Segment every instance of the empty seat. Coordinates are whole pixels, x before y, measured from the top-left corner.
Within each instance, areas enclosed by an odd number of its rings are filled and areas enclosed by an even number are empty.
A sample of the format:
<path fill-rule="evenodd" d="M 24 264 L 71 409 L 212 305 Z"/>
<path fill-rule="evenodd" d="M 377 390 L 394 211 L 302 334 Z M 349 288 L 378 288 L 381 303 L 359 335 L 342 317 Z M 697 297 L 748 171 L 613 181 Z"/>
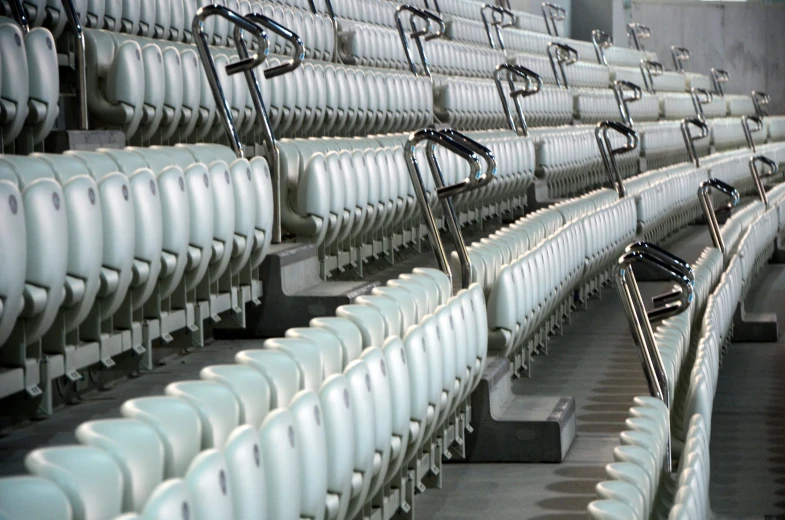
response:
<path fill-rule="evenodd" d="M 184 381 L 168 384 L 165 390 L 166 394 L 184 400 L 196 409 L 202 424 L 202 446 L 206 448 L 222 448 L 234 428 L 238 426 L 240 415 L 240 406 L 231 389 L 220 383 L 213 381 Z"/>
<path fill-rule="evenodd" d="M 28 476 L 0 478 L 0 515 L 7 520 L 71 520 L 73 516 L 73 509 L 68 497 L 63 489 L 50 479 Z"/>

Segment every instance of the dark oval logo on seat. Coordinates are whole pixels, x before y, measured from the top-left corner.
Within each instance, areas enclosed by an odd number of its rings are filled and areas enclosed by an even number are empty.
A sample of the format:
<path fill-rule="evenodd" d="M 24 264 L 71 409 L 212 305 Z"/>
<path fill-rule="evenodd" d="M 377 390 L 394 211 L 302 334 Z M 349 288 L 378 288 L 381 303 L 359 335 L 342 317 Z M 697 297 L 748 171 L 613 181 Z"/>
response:
<path fill-rule="evenodd" d="M 380 367 L 383 375 L 386 377 L 387 374 L 386 365 L 383 359 L 380 362 Z"/>
<path fill-rule="evenodd" d="M 317 426 L 321 426 L 321 416 L 320 411 L 318 406 L 314 406 L 314 413 L 315 419 Z"/>
<path fill-rule="evenodd" d="M 365 375 L 365 380 L 368 393 L 369 392 L 371 392 L 371 382 L 370 375 L 368 374 Z"/>
<path fill-rule="evenodd" d="M 226 496 L 227 490 L 226 476 L 224 470 L 219 471 L 219 482 L 222 494 Z"/>
<path fill-rule="evenodd" d="M 295 446 L 295 434 L 294 430 L 292 426 L 289 426 L 288 431 L 288 435 L 290 444 L 293 449 Z"/>
<path fill-rule="evenodd" d="M 347 389 L 344 389 L 344 402 L 347 409 L 350 407 L 350 398 L 349 393 Z"/>
<path fill-rule="evenodd" d="M 21 47 L 21 39 L 18 33 L 14 35 L 15 41 L 18 47 Z"/>
<path fill-rule="evenodd" d="M 254 444 L 253 450 L 253 454 L 256 467 L 260 467 L 260 455 L 259 446 L 258 444 Z"/>
<path fill-rule="evenodd" d="M 190 514 L 189 507 L 187 502 L 183 502 L 181 510 L 182 520 L 189 520 L 190 518 Z"/>
<path fill-rule="evenodd" d="M 16 198 L 14 195 L 10 195 L 9 198 L 9 202 L 10 210 L 12 215 L 16 215 L 18 210 L 18 203 Z"/>
<path fill-rule="evenodd" d="M 52 42 L 50 38 L 48 36 L 46 39 L 47 48 L 50 50 L 52 49 Z"/>
<path fill-rule="evenodd" d="M 178 183 L 181 190 L 182 191 L 184 191 L 185 186 L 184 185 L 184 179 L 181 177 L 178 178 Z"/>
<path fill-rule="evenodd" d="M 95 198 L 96 200 L 95 192 L 93 188 L 89 188 L 88 191 L 88 198 L 91 204 L 91 205 L 95 205 Z"/>
<path fill-rule="evenodd" d="M 150 180 L 150 184 L 149 182 L 151 192 L 154 197 L 156 194 L 156 189 L 155 182 L 152 180 Z"/>
<path fill-rule="evenodd" d="M 125 185 L 123 185 L 122 188 L 122 193 L 124 200 L 126 200 L 127 201 L 129 196 L 128 187 Z"/>
<path fill-rule="evenodd" d="M 227 184 L 230 184 L 230 175 L 228 170 L 225 170 L 225 180 Z"/>
<path fill-rule="evenodd" d="M 251 178 L 251 172 L 249 168 L 246 169 L 247 178 L 250 182 Z"/>
<path fill-rule="evenodd" d="M 405 366 L 406 362 L 406 358 L 405 353 L 403 349 L 401 349 L 400 352 L 402 360 L 402 362 Z"/>
<path fill-rule="evenodd" d="M 206 174 L 203 175 L 203 179 L 205 186 L 205 187 L 209 187 L 209 182 L 208 175 Z"/>
<path fill-rule="evenodd" d="M 60 200 L 59 196 L 55 191 L 52 195 L 52 198 L 53 204 L 56 210 L 60 210 Z"/>

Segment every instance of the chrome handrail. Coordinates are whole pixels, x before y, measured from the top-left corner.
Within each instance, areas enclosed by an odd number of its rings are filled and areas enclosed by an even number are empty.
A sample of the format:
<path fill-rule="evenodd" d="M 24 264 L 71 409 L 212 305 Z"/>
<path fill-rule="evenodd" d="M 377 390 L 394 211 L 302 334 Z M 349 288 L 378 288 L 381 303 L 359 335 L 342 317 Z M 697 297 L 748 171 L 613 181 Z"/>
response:
<path fill-rule="evenodd" d="M 613 86 L 614 93 L 622 120 L 626 126 L 632 128 L 634 124 L 631 114 L 629 110 L 628 103 L 638 101 L 642 99 L 642 91 L 639 86 L 634 83 L 624 80 L 615 80 Z M 626 89 L 632 92 L 631 98 L 624 95 L 625 89 Z"/>
<path fill-rule="evenodd" d="M 496 173 L 496 161 L 492 153 L 486 147 L 451 129 L 441 130 L 428 128 L 412 133 L 403 149 L 410 176 L 423 217 L 439 268 L 452 280 L 452 275 L 447 256 L 426 191 L 416 156 L 416 147 L 423 141 L 426 145 L 426 155 L 436 187 L 436 196 L 441 202 L 448 228 L 457 249 L 462 271 L 462 285 L 467 288 L 471 281 L 471 265 L 460 230 L 460 223 L 455 212 L 451 198 L 455 195 L 481 187 L 492 181 Z M 452 185 L 445 185 L 443 176 L 435 154 L 435 146 L 440 146 L 458 155 L 467 161 L 470 167 L 470 176 L 463 181 Z M 486 160 L 486 170 L 483 174 L 479 154 Z"/>
<path fill-rule="evenodd" d="M 574 48 L 563 43 L 551 41 L 548 45 L 547 52 L 556 83 L 558 87 L 567 89 L 569 87 L 566 75 L 565 67 L 573 64 L 577 62 L 579 58 L 579 52 Z M 561 80 L 559 76 L 559 71 L 561 74 Z M 558 63 L 558 71 L 556 65 Z"/>
<path fill-rule="evenodd" d="M 650 395 L 659 399 L 670 409 L 672 403 L 668 383 L 668 376 L 651 326 L 650 315 L 646 310 L 635 275 L 632 268 L 635 263 L 643 262 L 661 271 L 668 277 L 679 285 L 679 301 L 668 303 L 664 308 L 666 312 L 651 311 L 657 316 L 664 314 L 673 316 L 685 311 L 693 301 L 694 293 L 693 281 L 673 268 L 673 263 L 665 260 L 658 254 L 646 249 L 637 250 L 633 249 L 624 253 L 618 260 L 615 279 L 618 292 L 623 303 L 632 335 L 638 350 L 649 389 Z M 668 472 L 672 472 L 670 427 L 666 449 L 664 464 Z"/>
<path fill-rule="evenodd" d="M 688 279 L 694 285 L 695 277 L 694 272 L 690 264 L 666 250 L 652 243 L 640 241 L 632 243 L 625 248 L 625 252 L 634 251 L 646 251 L 650 254 L 657 256 L 664 262 L 671 265 L 672 268 Z M 678 287 L 677 289 L 652 297 L 652 302 L 656 309 L 648 312 L 648 316 L 651 321 L 658 321 L 669 317 L 669 312 L 673 307 L 668 306 L 675 302 L 681 300 L 683 293 Z"/>
<path fill-rule="evenodd" d="M 29 22 L 27 18 L 27 14 L 22 3 L 22 0 L 9 0 L 8 2 L 14 19 L 20 27 L 24 36 L 30 31 Z"/>
<path fill-rule="evenodd" d="M 730 200 L 726 206 L 727 209 L 731 209 L 739 203 L 740 197 L 738 190 L 732 186 L 716 178 L 711 178 L 702 182 L 697 191 L 702 210 L 706 219 L 712 241 L 715 247 L 725 256 L 726 252 L 726 247 L 716 215 L 716 213 L 710 193 L 712 189 L 719 191 L 728 196 Z"/>
<path fill-rule="evenodd" d="M 437 14 L 441 15 L 442 13 L 440 6 L 437 0 L 432 0 L 434 4 L 434 9 L 433 9 Z M 427 10 L 431 10 L 429 0 L 424 0 L 425 5 Z"/>
<path fill-rule="evenodd" d="M 705 122 L 705 115 L 702 106 L 705 104 L 710 104 L 713 100 L 713 94 L 705 89 L 699 88 L 691 88 L 691 95 L 694 107 L 696 112 L 696 116 L 700 121 Z"/>
<path fill-rule="evenodd" d="M 613 46 L 614 42 L 613 37 L 607 33 L 598 29 L 596 29 L 591 32 L 592 37 L 592 41 L 595 51 L 597 59 L 599 64 L 609 66 L 605 53 L 605 50 Z"/>
<path fill-rule="evenodd" d="M 640 63 L 640 68 L 644 83 L 644 86 L 649 93 L 656 93 L 656 88 L 654 82 L 654 77 L 661 76 L 664 71 L 663 65 L 659 62 L 647 59 L 642 59 Z"/>
<path fill-rule="evenodd" d="M 751 133 L 761 131 L 763 128 L 763 122 L 761 118 L 756 116 L 748 116 L 746 115 L 741 117 L 741 122 L 748 147 L 754 152 L 756 152 L 756 146 L 753 137 Z M 753 128 L 750 127 L 750 122 L 753 122 L 757 125 Z"/>
<path fill-rule="evenodd" d="M 68 21 L 68 26 L 71 30 L 72 36 L 74 40 L 74 66 L 77 77 L 76 94 L 78 110 L 79 124 L 79 130 L 89 130 L 87 87 L 86 56 L 84 32 L 78 12 L 74 4 L 74 0 L 60 0 Z"/>
<path fill-rule="evenodd" d="M 627 25 L 627 32 L 628 36 L 633 42 L 637 50 L 645 52 L 645 48 L 642 41 L 651 37 L 651 30 L 648 26 L 634 22 Z"/>
<path fill-rule="evenodd" d="M 724 93 L 722 88 L 722 84 L 728 82 L 730 77 L 727 71 L 722 69 L 712 68 L 711 70 L 712 80 L 713 86 L 715 90 L 715 94 L 719 95 L 720 97 L 724 97 Z"/>
<path fill-rule="evenodd" d="M 204 29 L 204 21 L 211 16 L 219 16 L 226 19 L 232 24 L 253 35 L 257 42 L 257 48 L 262 50 L 254 55 L 243 58 L 236 62 L 225 65 L 226 74 L 231 75 L 251 70 L 259 66 L 265 61 L 268 48 L 267 36 L 262 27 L 239 14 L 221 5 L 213 4 L 201 7 L 197 10 L 192 22 L 192 31 L 203 66 L 216 104 L 220 109 L 221 119 L 232 149 L 239 158 L 245 157 L 244 150 L 234 120 L 230 107 L 219 80 L 215 62 L 209 50 L 208 37 Z M 242 40 L 241 36 L 235 39 Z"/>
<path fill-rule="evenodd" d="M 545 2 L 541 6 L 543 15 L 548 33 L 550 36 L 559 36 L 556 22 L 565 21 L 567 13 L 566 9 L 556 4 Z"/>
<path fill-rule="evenodd" d="M 687 118 L 683 120 L 680 125 L 683 138 L 691 161 L 696 167 L 700 167 L 700 159 L 694 143 L 697 139 L 707 138 L 709 135 L 709 128 L 705 122 L 697 118 Z M 689 128 L 690 125 L 699 128 L 701 131 L 700 135 L 693 136 Z"/>
<path fill-rule="evenodd" d="M 508 126 L 519 135 L 524 136 L 528 136 L 528 129 L 523 110 L 521 99 L 541 92 L 543 84 L 542 78 L 536 73 L 525 67 L 506 63 L 502 63 L 496 67 L 494 76 L 498 92 L 504 111 L 507 116 Z M 507 99 L 508 95 L 514 101 L 520 127 L 516 124 Z M 523 78 L 527 84 L 522 88 L 517 88 L 513 80 L 513 75 Z M 503 84 L 504 78 L 505 73 L 509 89 L 509 94 L 505 93 Z"/>
<path fill-rule="evenodd" d="M 684 74 L 683 62 L 689 60 L 691 56 L 689 49 L 680 46 L 672 45 L 671 48 L 671 53 L 674 65 L 675 70 L 680 73 Z"/>
<path fill-rule="evenodd" d="M 408 41 L 401 17 L 404 12 L 410 12 L 410 23 L 412 32 L 408 36 L 414 39 L 417 46 L 423 69 L 423 75 L 432 79 L 429 65 L 422 42 L 423 37 L 426 41 L 442 37 L 446 31 L 446 27 L 443 19 L 430 11 L 403 4 L 398 6 L 395 13 L 396 24 L 401 42 L 403 47 L 412 73 L 418 75 L 417 68 Z M 418 18 L 426 22 L 426 26 L 421 29 L 417 27 L 415 20 Z M 438 23 L 440 29 L 435 32 L 431 32 L 432 22 Z"/>
<path fill-rule="evenodd" d="M 761 201 L 768 210 L 769 206 L 768 198 L 762 182 L 762 177 L 764 177 L 758 167 L 758 163 L 762 163 L 770 167 L 770 172 L 764 176 L 770 176 L 778 174 L 778 166 L 776 162 L 769 158 L 763 155 L 757 155 L 750 158 L 749 163 L 749 168 L 759 196 Z"/>
<path fill-rule="evenodd" d="M 503 28 L 513 26 L 515 22 L 515 15 L 509 10 L 503 7 L 486 3 L 481 6 L 481 16 L 486 32 L 490 47 L 494 49 L 497 48 L 491 32 L 491 26 L 493 26 L 499 43 L 499 48 L 506 52 L 502 31 Z M 505 17 L 509 17 L 512 21 L 505 23 Z M 490 20 L 489 22 L 487 14 L 490 11 Z M 497 14 L 499 17 L 497 20 Z"/>
<path fill-rule="evenodd" d="M 751 95 L 756 112 L 756 115 L 760 118 L 766 117 L 768 114 L 764 111 L 762 107 L 769 104 L 770 100 L 769 95 L 764 92 L 758 91 L 752 91 Z"/>
<path fill-rule="evenodd" d="M 638 147 L 640 141 L 638 133 L 631 128 L 619 122 L 613 121 L 604 121 L 597 124 L 595 130 L 595 137 L 598 144 L 605 168 L 612 188 L 616 190 L 620 198 L 626 197 L 626 191 L 623 184 L 623 178 L 616 162 L 616 155 L 622 154 L 633 150 Z M 627 137 L 626 144 L 618 148 L 614 149 L 610 140 L 608 130 L 613 130 Z"/>
<path fill-rule="evenodd" d="M 257 121 L 262 130 L 262 134 L 266 147 L 266 157 L 271 173 L 273 197 L 273 227 L 271 239 L 273 243 L 280 243 L 282 239 L 282 178 L 280 154 L 273 128 L 263 97 L 257 74 L 255 69 L 247 69 L 244 73 L 249 92 L 256 111 Z M 259 13 L 249 13 L 246 18 L 262 27 L 267 29 L 289 41 L 293 45 L 294 53 L 292 59 L 277 66 L 264 71 L 265 78 L 269 79 L 292 71 L 300 66 L 305 56 L 305 49 L 301 38 L 297 35 L 271 18 Z M 245 59 L 250 57 L 245 39 L 241 37 L 241 31 L 237 25 L 234 32 L 234 38 L 239 57 Z"/>

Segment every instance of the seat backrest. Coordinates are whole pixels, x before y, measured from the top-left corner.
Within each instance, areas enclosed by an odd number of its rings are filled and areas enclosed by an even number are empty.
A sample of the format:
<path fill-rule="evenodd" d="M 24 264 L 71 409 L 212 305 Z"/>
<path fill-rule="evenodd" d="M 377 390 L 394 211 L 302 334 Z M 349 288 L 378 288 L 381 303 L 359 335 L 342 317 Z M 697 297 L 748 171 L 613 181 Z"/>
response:
<path fill-rule="evenodd" d="M 165 456 L 163 443 L 153 427 L 143 422 L 132 419 L 107 419 L 83 423 L 75 430 L 75 436 L 80 443 L 98 448 L 110 454 L 122 472 L 124 485 L 123 511 L 140 511 L 153 491 L 164 480 L 164 470 Z"/>
<path fill-rule="evenodd" d="M 325 378 L 333 374 L 341 373 L 343 369 L 343 350 L 341 341 L 332 333 L 327 330 L 314 327 L 298 327 L 286 330 L 286 338 L 292 338 L 296 339 L 307 340 L 317 346 L 322 358 L 324 374 Z"/>
<path fill-rule="evenodd" d="M 193 516 L 194 520 L 226 518 L 234 518 L 234 508 L 231 482 L 226 460 L 222 452 L 217 449 L 207 449 L 199 454 L 192 462 L 184 479 L 191 497 L 193 505 Z"/>
<path fill-rule="evenodd" d="M 213 365 L 203 368 L 200 372 L 200 377 L 205 380 L 215 381 L 225 385 L 233 392 L 236 399 L 240 405 L 240 413 L 239 424 L 248 424 L 258 430 L 270 408 L 270 386 L 263 374 L 251 367 L 237 364 L 228 364 L 224 365 Z"/>
<path fill-rule="evenodd" d="M 295 520 L 300 519 L 300 491 L 301 487 L 300 476 L 300 453 L 296 441 L 297 437 L 292 412 L 284 408 L 279 408 L 268 415 L 259 431 L 259 441 L 262 454 L 262 462 L 265 472 L 266 494 L 268 502 L 267 515 L 268 519 Z"/>
<path fill-rule="evenodd" d="M 25 466 L 33 474 L 53 481 L 64 490 L 70 501 L 75 518 L 87 520 L 103 520 L 119 515 L 123 510 L 123 478 L 121 470 L 109 454 L 97 448 L 86 446 L 73 445 L 38 449 L 31 452 L 25 457 Z"/>
<path fill-rule="evenodd" d="M 180 478 L 184 476 L 192 460 L 202 449 L 202 434 L 203 426 L 198 412 L 192 405 L 183 400 L 176 397 L 144 397 L 125 401 L 120 410 L 123 416 L 141 421 L 153 427 L 161 438 L 164 447 L 165 467 L 165 478 Z"/>
<path fill-rule="evenodd" d="M 322 317 L 313 319 L 308 323 L 311 327 L 323 329 L 332 333 L 338 338 L 342 345 L 343 353 L 343 370 L 352 361 L 356 359 L 360 356 L 363 346 L 363 339 L 361 331 L 352 321 L 345 318 L 333 317 Z"/>
<path fill-rule="evenodd" d="M 22 196 L 14 181 L 0 179 L 0 263 L 3 267 L 0 277 L 0 347 L 9 336 L 17 319 L 23 308 L 22 296 L 25 282 L 26 258 L 26 246 L 25 209 L 23 205 Z"/>
<path fill-rule="evenodd" d="M 196 409 L 202 424 L 202 448 L 222 448 L 228 437 L 239 424 L 240 412 L 240 405 L 232 391 L 226 386 L 218 382 L 193 380 L 171 383 L 164 389 L 167 395 L 180 398 Z"/>
<path fill-rule="evenodd" d="M 71 520 L 73 516 L 72 508 L 68 497 L 65 492 L 52 481 L 48 479 L 30 476 L 0 477 L 0 518 L 7 520 Z"/>
<path fill-rule="evenodd" d="M 235 515 L 235 520 L 260 520 L 266 518 L 267 499 L 266 494 L 266 478 L 262 464 L 257 427 L 248 424 L 237 427 L 232 433 L 224 446 L 223 453 L 227 464 L 229 480 L 231 484 Z M 270 477 L 275 479 L 275 474 Z"/>
<path fill-rule="evenodd" d="M 289 409 L 292 414 L 295 429 L 297 449 L 300 454 L 299 460 L 300 474 L 300 516 L 317 519 L 324 519 L 327 491 L 327 474 L 328 462 L 324 420 L 324 416 L 318 396 L 314 391 L 304 390 L 297 394 L 290 404 Z"/>
<path fill-rule="evenodd" d="M 266 377 L 271 389 L 271 400 L 270 405 L 273 409 L 287 406 L 296 393 L 303 388 L 303 375 L 297 362 L 290 356 L 284 352 L 268 349 L 251 349 L 242 351 L 236 354 L 235 361 L 240 364 L 252 367 L 260 372 Z"/>
<path fill-rule="evenodd" d="M 192 520 L 194 508 L 192 501 L 192 497 L 184 480 L 178 478 L 166 480 L 155 489 L 142 511 L 141 516 L 142 520 Z"/>

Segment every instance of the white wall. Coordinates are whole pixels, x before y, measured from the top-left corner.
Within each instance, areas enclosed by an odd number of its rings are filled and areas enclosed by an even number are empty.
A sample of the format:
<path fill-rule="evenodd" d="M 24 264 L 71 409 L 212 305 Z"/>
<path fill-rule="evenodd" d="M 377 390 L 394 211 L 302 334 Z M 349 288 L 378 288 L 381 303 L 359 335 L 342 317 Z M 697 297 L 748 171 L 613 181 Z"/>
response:
<path fill-rule="evenodd" d="M 730 81 L 726 86 L 726 92 L 747 93 L 753 90 L 761 90 L 771 94 L 770 112 L 785 114 L 785 35 L 785 6 L 766 5 L 750 3 L 679 2 L 646 2 L 633 0 L 631 8 L 625 11 L 625 22 L 634 21 L 643 23 L 652 28 L 653 35 L 646 47 L 657 52 L 661 62 L 669 69 L 673 68 L 670 52 L 670 45 L 681 45 L 690 49 L 692 58 L 687 65 L 687 70 L 709 74 L 711 67 L 724 68 L 730 73 Z"/>

